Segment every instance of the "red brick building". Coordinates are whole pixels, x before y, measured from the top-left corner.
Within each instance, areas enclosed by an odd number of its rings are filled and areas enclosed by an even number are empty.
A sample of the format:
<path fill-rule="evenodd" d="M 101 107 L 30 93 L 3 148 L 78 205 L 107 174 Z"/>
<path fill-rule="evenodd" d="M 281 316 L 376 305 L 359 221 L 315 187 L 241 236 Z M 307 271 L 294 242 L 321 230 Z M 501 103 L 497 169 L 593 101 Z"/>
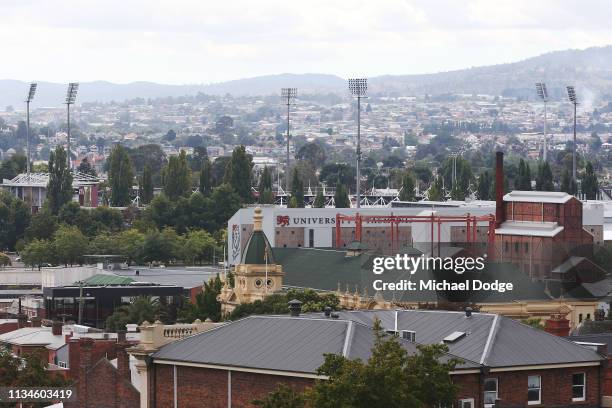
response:
<path fill-rule="evenodd" d="M 252 316 L 167 345 L 151 355 L 147 370 L 148 402 L 143 401 L 143 407 L 252 407 L 252 401 L 276 389 L 280 382 L 302 390 L 310 386 L 319 378 L 316 371 L 323 361 L 325 353 L 341 354 L 348 358 L 368 359 L 373 342 L 372 326 L 375 319 L 380 319 L 385 329 L 398 334 L 402 345 L 410 353 L 416 353 L 416 344 L 433 344 L 444 342 L 449 346 L 449 355 L 464 361 L 451 374 L 453 381 L 460 386 L 457 403 L 463 408 L 484 407 L 523 407 L 529 405 L 552 407 L 598 407 L 604 394 L 605 364 L 606 357 L 591 349 L 501 316 L 483 313 L 464 314 L 460 312 L 404 310 L 381 310 L 377 311 L 342 311 L 337 318 L 314 314 L 299 316 Z"/>

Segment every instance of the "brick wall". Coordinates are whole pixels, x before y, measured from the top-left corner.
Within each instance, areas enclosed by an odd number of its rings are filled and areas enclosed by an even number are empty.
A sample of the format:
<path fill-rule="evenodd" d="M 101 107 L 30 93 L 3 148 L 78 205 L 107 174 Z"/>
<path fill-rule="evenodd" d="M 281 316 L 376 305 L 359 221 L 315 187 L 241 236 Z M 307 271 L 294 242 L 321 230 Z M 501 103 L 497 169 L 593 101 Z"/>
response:
<path fill-rule="evenodd" d="M 485 378 L 498 378 L 498 388 L 499 408 L 527 407 L 528 376 L 535 375 L 541 376 L 541 405 L 535 405 L 550 408 L 556 408 L 573 406 L 588 407 L 598 407 L 602 392 L 603 378 L 600 377 L 600 367 L 585 367 L 581 368 L 570 368 L 524 371 L 494 372 L 489 373 Z M 453 377 L 453 382 L 461 387 L 457 399 L 468 398 L 474 398 L 475 407 L 482 406 L 483 388 L 484 377 L 477 374 L 471 375 L 457 375 Z M 582 402 L 572 402 L 572 373 L 586 373 L 586 400 Z"/>
<path fill-rule="evenodd" d="M 204 406 L 208 408 L 226 408 L 228 401 L 228 370 L 195 367 L 177 366 L 177 398 L 178 406 L 182 408 L 198 408 Z M 276 389 L 279 383 L 287 384 L 301 391 L 312 385 L 313 380 L 308 379 L 232 371 L 231 375 L 232 393 L 232 408 L 254 407 L 251 402 L 255 399 L 261 398 Z M 154 396 L 155 402 L 154 407 L 172 407 L 174 403 L 174 369 L 173 365 L 155 364 L 154 387 Z"/>

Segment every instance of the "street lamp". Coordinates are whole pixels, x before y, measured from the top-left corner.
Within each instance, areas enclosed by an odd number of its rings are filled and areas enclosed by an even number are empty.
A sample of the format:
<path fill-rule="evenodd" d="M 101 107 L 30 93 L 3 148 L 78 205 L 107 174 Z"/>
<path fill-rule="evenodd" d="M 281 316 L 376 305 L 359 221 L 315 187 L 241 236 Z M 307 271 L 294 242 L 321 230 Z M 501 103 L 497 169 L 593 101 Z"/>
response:
<path fill-rule="evenodd" d="M 572 164 L 572 175 L 574 182 L 578 183 L 577 182 L 576 174 L 577 170 L 576 165 L 577 167 L 576 158 L 576 119 L 577 107 L 578 103 L 576 94 L 574 86 L 566 86 L 569 101 L 573 104 L 574 111 L 573 122 L 573 141 Z"/>
<path fill-rule="evenodd" d="M 286 150 L 286 170 L 285 174 L 286 180 L 286 194 L 288 194 L 290 187 L 290 174 L 289 176 L 290 166 L 290 107 L 293 102 L 297 96 L 297 88 L 281 88 L 281 97 L 286 104 L 287 108 Z"/>
<path fill-rule="evenodd" d="M 543 161 L 547 162 L 547 148 L 548 150 L 547 143 L 547 109 L 548 95 L 547 91 L 546 84 L 542 82 L 538 82 L 536 85 L 537 94 L 542 100 L 544 104 L 544 128 L 543 135 L 544 139 L 543 150 Z"/>
<path fill-rule="evenodd" d="M 79 85 L 78 83 L 69 83 L 65 104 L 67 105 L 67 134 L 68 150 L 67 152 L 68 166 L 70 170 L 72 169 L 70 156 L 71 154 L 70 136 L 71 132 L 70 127 L 70 105 L 74 104 L 76 98 Z"/>
<path fill-rule="evenodd" d="M 360 113 L 361 99 L 365 97 L 367 90 L 367 78 L 357 78 L 355 79 L 349 79 L 348 84 L 349 90 L 351 94 L 357 97 L 357 136 L 356 159 L 356 207 L 360 209 L 360 166 L 361 158 L 360 135 Z"/>
<path fill-rule="evenodd" d="M 34 98 L 37 86 L 37 83 L 31 83 L 28 95 L 26 101 L 27 120 L 26 125 L 26 145 L 27 167 L 27 174 L 30 175 L 30 147 L 29 143 L 30 135 L 30 103 Z"/>

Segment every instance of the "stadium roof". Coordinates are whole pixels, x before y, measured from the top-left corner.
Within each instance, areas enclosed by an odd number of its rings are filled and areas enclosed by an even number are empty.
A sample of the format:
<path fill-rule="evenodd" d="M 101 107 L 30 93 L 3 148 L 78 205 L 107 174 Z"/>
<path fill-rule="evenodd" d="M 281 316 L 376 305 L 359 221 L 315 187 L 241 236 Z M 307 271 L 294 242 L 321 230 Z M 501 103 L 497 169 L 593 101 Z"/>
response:
<path fill-rule="evenodd" d="M 4 179 L 2 184 L 5 186 L 17 187 L 18 186 L 27 186 L 46 187 L 49 181 L 49 173 L 21 173 L 10 180 Z M 98 184 L 100 180 L 96 177 L 82 172 L 74 171 L 73 174 L 73 187 Z"/>

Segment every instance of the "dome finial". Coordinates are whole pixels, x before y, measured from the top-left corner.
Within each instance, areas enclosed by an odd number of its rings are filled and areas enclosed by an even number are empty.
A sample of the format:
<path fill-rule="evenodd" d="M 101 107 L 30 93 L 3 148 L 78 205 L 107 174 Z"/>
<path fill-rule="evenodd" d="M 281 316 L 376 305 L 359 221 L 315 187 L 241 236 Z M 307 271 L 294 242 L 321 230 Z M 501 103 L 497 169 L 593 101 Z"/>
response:
<path fill-rule="evenodd" d="M 261 206 L 260 208 L 259 206 L 254 209 L 253 223 L 254 225 L 254 231 L 262 231 L 262 222 L 263 218 Z"/>

